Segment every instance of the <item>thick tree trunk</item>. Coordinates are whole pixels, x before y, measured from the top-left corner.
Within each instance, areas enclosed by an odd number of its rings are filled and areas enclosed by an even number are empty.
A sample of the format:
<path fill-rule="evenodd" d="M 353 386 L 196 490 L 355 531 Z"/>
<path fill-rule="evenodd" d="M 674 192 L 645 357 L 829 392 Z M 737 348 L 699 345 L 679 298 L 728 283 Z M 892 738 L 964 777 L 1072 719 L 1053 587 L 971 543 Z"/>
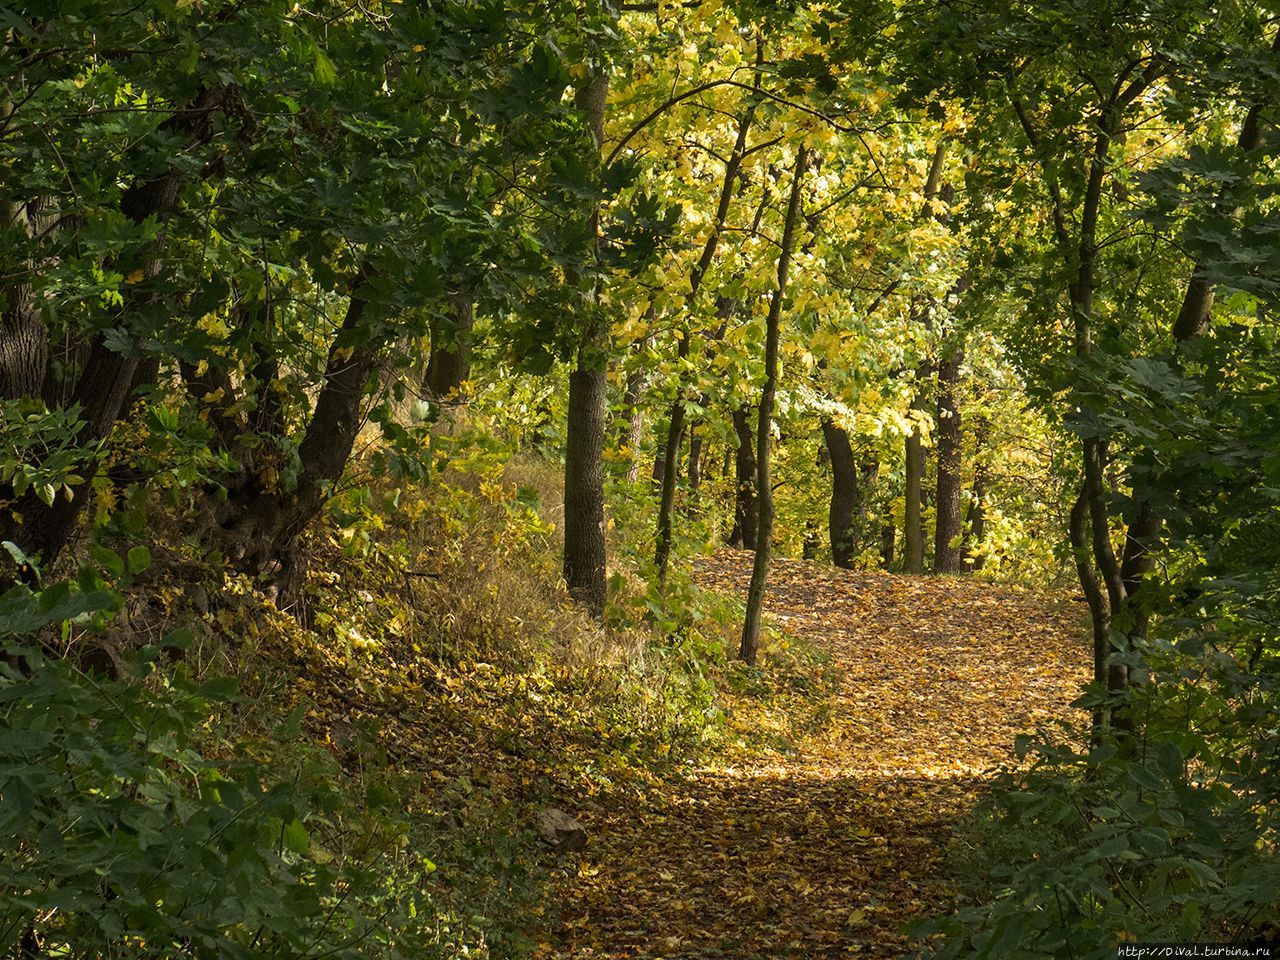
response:
<path fill-rule="evenodd" d="M 580 360 L 578 368 L 570 376 L 568 434 L 566 448 L 566 464 L 564 576 L 571 596 L 597 618 L 602 617 L 606 600 L 606 556 L 604 530 L 603 463 L 606 399 L 606 378 L 602 364 L 594 367 Z"/>
<path fill-rule="evenodd" d="M 854 535 L 855 515 L 861 500 L 858 474 L 852 447 L 847 432 L 828 418 L 824 418 L 821 425 L 832 471 L 832 489 L 829 511 L 829 536 L 833 563 L 838 567 L 850 569 L 854 566 L 855 552 Z"/>
<path fill-rule="evenodd" d="M 82 407 L 82 423 L 75 440 L 85 447 L 105 440 L 126 409 L 138 365 L 141 343 L 135 339 L 124 354 L 109 347 L 106 335 L 95 337 L 71 400 Z M 30 493 L 19 500 L 0 523 L 0 539 L 14 540 L 30 555 L 37 556 L 46 567 L 54 562 L 68 540 L 92 488 L 90 481 L 97 471 L 97 460 L 91 459 L 80 465 L 79 473 L 86 481 L 71 489 L 71 497 L 58 497 L 51 506 Z M 163 225 L 177 206 L 184 174 L 174 165 L 156 177 L 130 185 L 121 196 L 120 213 L 137 225 L 151 218 Z M 163 123 L 160 131 L 182 135 L 190 146 L 207 144 L 213 136 L 213 117 L 225 108 L 235 90 L 227 86 L 207 89 Z M 150 284 L 162 271 L 163 233 L 141 263 L 143 282 L 130 289 L 123 308 L 125 316 L 157 308 L 157 296 Z"/>
<path fill-rule="evenodd" d="M 754 439 L 750 424 L 750 406 L 742 405 L 733 412 L 733 422 L 738 441 L 735 457 L 735 501 L 734 526 L 729 538 L 729 545 L 741 549 L 755 550 L 756 546 L 756 534 L 758 527 L 758 503 L 755 492 L 756 459 L 754 449 Z"/>
<path fill-rule="evenodd" d="M 667 456 L 666 445 L 667 431 L 664 427 L 660 432 L 655 430 L 658 434 L 656 439 L 653 466 L 651 472 L 651 480 L 660 493 L 665 473 Z"/>
<path fill-rule="evenodd" d="M 264 491 L 252 482 L 242 493 L 244 517 L 233 516 L 227 530 L 237 532 L 235 554 L 250 569 L 259 569 L 287 552 L 299 533 L 320 512 L 333 484 L 341 478 L 363 422 L 362 408 L 365 391 L 373 373 L 378 354 L 377 345 L 362 343 L 361 329 L 369 306 L 361 290 L 370 273 L 364 267 L 351 280 L 347 310 L 329 349 L 324 381 L 298 450 L 299 475 L 294 492 Z"/>
<path fill-rule="evenodd" d="M 958 344 L 941 360 L 938 370 L 937 429 L 937 474 L 934 568 L 938 574 L 956 574 L 962 572 L 962 425 L 958 399 L 961 366 L 963 359 L 963 344 Z"/>
<path fill-rule="evenodd" d="M 49 352 L 48 333 L 43 321 L 30 303 L 30 285 L 17 283 L 5 293 L 8 302 L 0 319 L 0 399 L 37 398 L 42 396 Z"/>
<path fill-rule="evenodd" d="M 809 156 L 807 148 L 801 146 L 797 155 L 777 266 L 777 285 L 773 293 L 766 322 L 765 379 L 757 420 L 756 480 L 759 515 L 754 563 L 749 588 L 739 655 L 747 664 L 753 665 L 757 662 L 764 598 L 769 564 L 774 513 L 770 468 L 770 453 L 774 399 L 777 386 L 781 311 L 786 292 L 797 223 L 799 219 L 802 187 Z"/>
<path fill-rule="evenodd" d="M 474 324 L 474 304 L 469 291 L 461 291 L 447 297 L 448 310 L 446 315 L 432 316 L 430 323 L 431 341 L 429 359 L 421 390 L 425 396 L 438 402 L 442 401 L 463 402 L 462 386 L 470 377 L 472 331 Z"/>
<path fill-rule="evenodd" d="M 0 399 L 37 398 L 42 396 L 49 355 L 48 331 L 32 299 L 32 286 L 26 277 L 20 277 L 0 293 L 3 298 L 3 311 L 0 315 Z M 38 217 L 30 212 L 37 202 L 25 203 L 15 197 L 3 200 L 4 227 L 29 235 L 39 229 Z M 0 103 L 0 115 L 8 116 L 12 104 Z M 22 266 L 29 271 L 35 271 L 36 265 L 29 260 Z"/>
<path fill-rule="evenodd" d="M 608 331 L 604 319 L 596 315 L 599 296 L 597 280 L 577 356 L 577 367 L 570 376 L 564 487 L 564 553 L 563 572 L 569 594 L 597 619 L 602 619 L 607 596 L 603 472 L 603 457 L 607 410 L 606 374 Z M 608 73 L 599 69 L 578 91 L 577 102 L 592 137 L 597 166 L 604 139 L 604 115 L 608 89 Z M 587 218 L 592 239 L 591 266 L 594 270 L 599 260 L 599 208 L 594 202 Z"/>

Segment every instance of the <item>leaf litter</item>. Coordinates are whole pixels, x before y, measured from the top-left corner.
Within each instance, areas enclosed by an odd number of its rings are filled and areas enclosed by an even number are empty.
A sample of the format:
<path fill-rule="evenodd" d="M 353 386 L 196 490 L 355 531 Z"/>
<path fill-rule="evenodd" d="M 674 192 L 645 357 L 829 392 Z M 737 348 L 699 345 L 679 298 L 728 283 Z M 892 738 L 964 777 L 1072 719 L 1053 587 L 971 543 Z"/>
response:
<path fill-rule="evenodd" d="M 1078 608 L 1046 594 L 969 579 L 845 571 L 781 558 L 773 562 L 765 610 L 781 637 L 792 636 L 828 657 L 831 682 L 816 713 L 782 697 L 759 704 L 746 695 L 728 694 L 726 709 L 739 741 L 714 761 L 643 791 L 605 796 L 584 816 L 592 841 L 563 877 L 554 942 L 543 944 L 538 953 L 570 960 L 629 958 L 897 957 L 911 949 L 901 927 L 914 918 L 945 909 L 950 901 L 942 863 L 949 835 L 998 765 L 1013 762 L 1016 736 L 1068 717 L 1090 662 Z M 736 597 L 745 594 L 753 555 L 726 550 L 699 563 L 696 580 L 705 589 Z"/>

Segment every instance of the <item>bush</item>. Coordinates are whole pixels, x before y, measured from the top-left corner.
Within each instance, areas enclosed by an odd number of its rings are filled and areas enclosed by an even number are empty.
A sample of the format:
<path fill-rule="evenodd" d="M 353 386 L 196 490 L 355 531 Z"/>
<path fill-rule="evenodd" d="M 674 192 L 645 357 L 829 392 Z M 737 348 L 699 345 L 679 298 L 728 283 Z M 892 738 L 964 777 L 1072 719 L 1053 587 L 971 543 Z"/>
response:
<path fill-rule="evenodd" d="M 1250 735 L 1248 744 L 1202 735 L 1212 716 L 1208 712 L 1180 713 L 1187 696 L 1178 673 L 1158 679 L 1132 695 L 1131 709 L 1145 720 L 1145 735 L 1128 743 L 1108 737 L 1088 748 L 1073 746 L 1073 738 L 1040 737 L 1020 744 L 1021 757 L 1032 760 L 1026 771 L 1004 773 L 961 835 L 954 863 L 969 903 L 950 917 L 921 924 L 916 933 L 942 935 L 935 957 L 1112 958 L 1118 941 L 1237 941 L 1259 936 L 1280 924 L 1280 859 L 1278 855 L 1275 769 L 1254 753 L 1267 739 Z M 1266 701 L 1274 725 L 1274 703 L 1256 682 L 1250 696 L 1231 698 L 1236 708 L 1256 711 Z M 1202 674 L 1204 689 L 1222 689 L 1229 677 Z M 1244 730 L 1229 722 L 1222 729 Z"/>
<path fill-rule="evenodd" d="M 66 659 L 48 659 L 38 646 L 18 644 L 15 635 L 109 607 L 113 597 L 61 584 L 36 595 L 19 586 L 0 599 L 0 638 L 9 635 L 0 664 L 0 829 L 6 855 L 0 861 L 0 951 L 24 956 L 202 958 L 331 956 L 336 958 L 424 956 L 432 931 L 414 932 L 414 916 L 429 916 L 403 859 L 391 859 L 405 830 L 394 819 L 352 810 L 331 784 L 267 783 L 251 761 L 212 761 L 197 748 L 198 735 L 215 704 L 235 698 L 235 683 L 224 678 L 195 684 L 179 669 L 158 670 L 161 648 L 146 648 L 130 658 L 126 676 L 91 676 Z M 343 819 L 348 833 L 383 837 L 386 856 L 366 843 L 362 862 L 324 844 Z M 353 815 L 363 817 L 363 830 L 352 831 Z"/>

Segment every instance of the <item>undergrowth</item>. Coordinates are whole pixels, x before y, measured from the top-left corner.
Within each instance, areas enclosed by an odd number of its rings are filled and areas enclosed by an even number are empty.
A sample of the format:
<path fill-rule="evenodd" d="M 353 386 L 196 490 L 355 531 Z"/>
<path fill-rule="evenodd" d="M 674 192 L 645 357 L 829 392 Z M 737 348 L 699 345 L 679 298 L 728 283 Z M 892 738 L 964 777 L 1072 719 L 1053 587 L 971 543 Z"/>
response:
<path fill-rule="evenodd" d="M 367 481 L 340 494 L 303 546 L 311 560 L 302 607 L 282 612 L 259 586 L 181 538 L 181 520 L 134 491 L 127 507 L 175 531 L 146 549 L 128 548 L 130 523 L 115 513 L 95 531 L 92 558 L 75 583 L 6 594 L 2 635 L 11 646 L 0 680 L 0 826 L 11 846 L 0 880 L 0 950 L 55 956 L 250 957 L 520 957 L 537 941 L 556 858 L 534 836 L 536 812 L 549 804 L 574 812 L 624 800 L 731 743 L 747 749 L 752 715 L 777 701 L 814 702 L 821 666 L 802 646 L 774 644 L 769 670 L 746 670 L 725 653 L 741 614 L 736 603 L 699 592 L 686 572 L 676 572 L 661 590 L 649 588 L 634 547 L 619 543 L 606 623 L 597 625 L 568 602 L 555 558 L 559 497 L 556 466 L 512 453 L 483 429 L 428 434 L 419 462 L 398 462 L 394 447 L 370 455 Z"/>

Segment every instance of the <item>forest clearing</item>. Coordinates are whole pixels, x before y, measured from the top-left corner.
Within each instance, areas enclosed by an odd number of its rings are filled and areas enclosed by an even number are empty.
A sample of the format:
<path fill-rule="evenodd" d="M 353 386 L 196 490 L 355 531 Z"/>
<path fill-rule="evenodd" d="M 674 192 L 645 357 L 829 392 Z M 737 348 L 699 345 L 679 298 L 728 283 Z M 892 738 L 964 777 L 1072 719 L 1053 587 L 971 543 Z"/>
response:
<path fill-rule="evenodd" d="M 0 957 L 15 960 L 748 960 L 851 957 L 1041 960 L 1280 954 L 1280 6 L 1259 0 L 0 0 Z"/>

